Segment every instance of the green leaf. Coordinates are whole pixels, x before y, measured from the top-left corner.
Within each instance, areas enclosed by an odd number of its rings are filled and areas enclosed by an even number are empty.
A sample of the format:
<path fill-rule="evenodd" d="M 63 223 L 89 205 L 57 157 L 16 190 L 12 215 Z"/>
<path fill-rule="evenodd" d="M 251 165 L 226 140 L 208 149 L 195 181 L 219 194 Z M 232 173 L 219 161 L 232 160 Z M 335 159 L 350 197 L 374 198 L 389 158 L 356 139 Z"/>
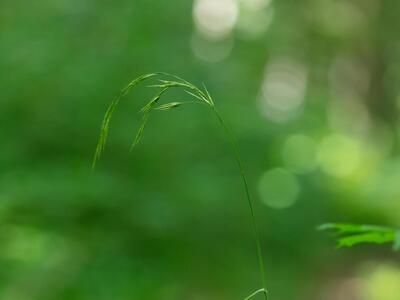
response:
<path fill-rule="evenodd" d="M 328 224 L 323 224 L 318 227 L 318 230 L 331 230 L 342 236 L 337 239 L 338 241 L 338 247 L 351 247 L 360 244 L 365 243 L 378 244 L 382 244 L 390 242 L 394 242 L 394 246 L 393 246 L 395 250 L 400 250 L 400 237 L 398 232 L 394 228 L 381 226 L 360 224 L 332 223 L 326 223 Z"/>
<path fill-rule="evenodd" d="M 394 236 L 393 232 L 388 232 L 384 233 L 378 232 L 369 232 L 371 233 L 366 233 L 355 235 L 345 237 L 338 239 L 338 246 L 339 248 L 344 247 L 351 247 L 360 244 L 364 243 L 381 244 L 392 242 L 394 238 Z"/>
<path fill-rule="evenodd" d="M 266 294 L 267 296 L 267 293 L 265 289 L 264 288 L 260 289 L 254 292 L 243 300 L 248 300 L 252 299 L 257 295 L 263 293 L 267 298 Z"/>
<path fill-rule="evenodd" d="M 381 226 L 360 224 L 362 225 L 355 224 L 341 223 L 326 223 L 326 224 L 319 225 L 317 229 L 322 231 L 325 230 L 335 230 L 339 233 L 358 233 L 374 231 L 379 232 L 392 232 L 393 228 Z"/>

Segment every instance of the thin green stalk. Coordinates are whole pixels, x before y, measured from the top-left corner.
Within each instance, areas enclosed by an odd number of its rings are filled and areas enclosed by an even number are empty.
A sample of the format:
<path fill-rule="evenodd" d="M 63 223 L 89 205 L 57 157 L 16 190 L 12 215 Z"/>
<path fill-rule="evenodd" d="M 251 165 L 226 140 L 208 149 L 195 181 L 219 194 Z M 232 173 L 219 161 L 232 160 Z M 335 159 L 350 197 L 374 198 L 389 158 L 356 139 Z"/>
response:
<path fill-rule="evenodd" d="M 260 236 L 257 224 L 253 201 L 251 199 L 249 188 L 239 150 L 236 140 L 232 132 L 224 120 L 219 112 L 213 104 L 212 109 L 215 114 L 221 125 L 224 129 L 232 148 L 238 167 L 240 171 L 250 212 L 251 216 L 251 220 L 256 244 L 257 251 L 258 261 L 263 289 L 262 290 L 263 293 L 266 300 L 268 299 L 268 292 L 267 288 L 264 262 L 262 253 L 262 249 Z M 255 294 L 262 292 L 260 290 Z"/>
<path fill-rule="evenodd" d="M 262 252 L 260 237 L 256 219 L 254 206 L 250 194 L 248 184 L 236 139 L 219 112 L 216 108 L 213 99 L 204 84 L 202 90 L 191 83 L 177 76 L 160 72 L 143 75 L 134 80 L 126 87 L 121 91 L 120 95 L 115 98 L 107 110 L 102 123 L 100 136 L 95 153 L 92 167 L 94 167 L 97 161 L 100 157 L 105 148 L 106 141 L 108 136 L 110 121 L 117 105 L 122 97 L 126 96 L 129 91 L 139 83 L 155 76 L 161 76 L 172 77 L 174 80 L 160 80 L 158 84 L 149 86 L 155 88 L 159 88 L 162 90 L 144 106 L 141 111 L 144 115 L 140 126 L 133 143 L 132 148 L 136 146 L 140 141 L 142 137 L 144 129 L 150 115 L 153 111 L 164 111 L 178 107 L 182 105 L 195 102 L 200 104 L 207 105 L 212 111 L 217 118 L 221 126 L 222 126 L 232 148 L 234 156 L 238 166 L 243 183 L 248 204 L 250 211 L 252 227 L 256 245 L 258 261 L 260 271 L 261 283 L 263 287 L 250 295 L 245 300 L 251 299 L 262 292 L 266 300 L 268 300 L 268 294 L 266 286 L 266 277 Z M 170 88 L 180 88 L 193 97 L 195 101 L 185 102 L 171 102 L 159 105 L 160 100 Z"/>

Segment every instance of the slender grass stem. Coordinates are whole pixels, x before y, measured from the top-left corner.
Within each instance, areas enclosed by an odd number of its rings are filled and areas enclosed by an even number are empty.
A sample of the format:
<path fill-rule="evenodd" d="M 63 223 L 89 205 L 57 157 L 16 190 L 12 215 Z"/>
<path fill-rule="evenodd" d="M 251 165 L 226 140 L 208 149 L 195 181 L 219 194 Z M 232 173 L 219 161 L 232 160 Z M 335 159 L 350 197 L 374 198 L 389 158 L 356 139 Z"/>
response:
<path fill-rule="evenodd" d="M 226 123 L 221 115 L 213 104 L 212 109 L 217 118 L 224 129 L 227 137 L 231 145 L 241 176 L 251 216 L 251 221 L 256 244 L 257 252 L 261 281 L 263 288 L 256 293 L 258 293 L 262 291 L 266 300 L 268 299 L 268 293 L 266 281 L 266 276 L 262 249 L 260 236 L 253 202 L 251 199 L 248 182 L 245 173 L 238 146 L 235 137 L 232 132 L 230 128 Z"/>

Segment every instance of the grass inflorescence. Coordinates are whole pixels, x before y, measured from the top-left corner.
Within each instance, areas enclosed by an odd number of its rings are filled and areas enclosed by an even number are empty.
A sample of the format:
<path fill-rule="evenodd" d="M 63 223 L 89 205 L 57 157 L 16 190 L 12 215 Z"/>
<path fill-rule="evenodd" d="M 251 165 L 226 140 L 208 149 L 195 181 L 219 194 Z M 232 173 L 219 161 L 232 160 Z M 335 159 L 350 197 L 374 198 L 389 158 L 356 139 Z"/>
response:
<path fill-rule="evenodd" d="M 190 103 L 201 104 L 209 108 L 216 117 L 224 130 L 232 148 L 241 176 L 246 197 L 250 212 L 256 247 L 262 288 L 249 295 L 245 300 L 249 300 L 260 294 L 264 295 L 265 300 L 268 300 L 268 294 L 266 286 L 266 278 L 259 232 L 256 220 L 254 206 L 250 195 L 249 188 L 242 161 L 235 138 L 222 116 L 217 109 L 213 100 L 205 85 L 200 88 L 193 84 L 177 76 L 161 72 L 142 75 L 130 82 L 113 100 L 106 111 L 102 122 L 100 135 L 94 157 L 92 167 L 94 168 L 97 162 L 100 158 L 105 148 L 108 136 L 110 123 L 114 112 L 121 99 L 128 94 L 129 91 L 142 82 L 150 79 L 161 78 L 154 84 L 149 86 L 158 90 L 157 94 L 139 111 L 143 114 L 141 124 L 133 141 L 131 149 L 133 149 L 140 141 L 150 116 L 153 111 L 165 111 L 177 108 Z M 193 99 L 188 101 L 177 102 L 177 101 L 160 104 L 163 97 L 168 90 L 173 88 L 177 88 L 182 90 Z"/>

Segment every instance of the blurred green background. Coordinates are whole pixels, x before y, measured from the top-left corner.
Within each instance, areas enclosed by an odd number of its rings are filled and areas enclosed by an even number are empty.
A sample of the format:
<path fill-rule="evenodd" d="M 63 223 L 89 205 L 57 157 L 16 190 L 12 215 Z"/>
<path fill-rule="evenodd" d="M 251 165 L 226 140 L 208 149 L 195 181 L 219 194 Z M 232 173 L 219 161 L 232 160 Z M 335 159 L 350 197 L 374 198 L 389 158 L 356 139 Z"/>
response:
<path fill-rule="evenodd" d="M 389 247 L 363 246 L 348 250 L 335 250 L 333 239 L 315 230 L 317 225 L 329 221 L 373 223 L 399 226 L 400 168 L 399 144 L 400 122 L 400 46 L 399 23 L 400 2 L 393 0 L 183 0 L 165 1 L 143 0 L 100 1 L 88 0 L 1 0 L 0 5 L 0 300 L 100 300 L 119 299 L 208 300 L 241 299 L 260 287 L 256 257 L 248 210 L 238 171 L 223 133 L 213 115 L 200 107 L 191 106 L 154 114 L 137 149 L 130 154 L 129 146 L 141 119 L 137 111 L 155 91 L 143 86 L 123 100 L 111 125 L 110 139 L 104 156 L 93 173 L 90 168 L 102 117 L 113 96 L 134 77 L 146 72 L 165 71 L 179 75 L 198 84 L 206 83 L 218 106 L 237 136 L 255 201 L 262 236 L 271 300 L 400 300 L 400 259 Z M 184 93 L 167 94 L 171 100 L 183 99 Z"/>

